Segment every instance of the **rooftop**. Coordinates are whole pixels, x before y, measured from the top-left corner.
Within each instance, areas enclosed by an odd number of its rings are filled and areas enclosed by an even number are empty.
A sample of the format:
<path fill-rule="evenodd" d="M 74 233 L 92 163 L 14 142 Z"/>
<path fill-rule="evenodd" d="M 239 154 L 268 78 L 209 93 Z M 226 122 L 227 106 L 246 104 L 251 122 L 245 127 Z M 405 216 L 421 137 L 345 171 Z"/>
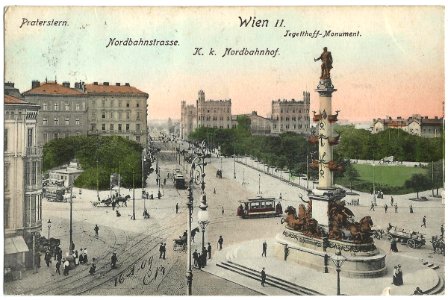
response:
<path fill-rule="evenodd" d="M 30 104 L 30 103 L 16 97 L 11 96 L 9 95 L 5 95 L 4 98 L 4 104 Z"/>
<path fill-rule="evenodd" d="M 24 91 L 24 95 L 75 95 L 79 96 L 84 94 L 84 93 L 78 90 L 61 85 L 56 82 L 43 82 L 38 86 L 31 89 L 25 92 Z"/>
<path fill-rule="evenodd" d="M 86 93 L 89 94 L 129 94 L 140 95 L 148 97 L 147 93 L 143 92 L 127 83 L 124 85 L 122 85 L 118 83 L 114 85 L 109 85 L 108 81 L 103 83 L 104 84 L 99 84 L 96 82 L 92 83 L 94 84 L 87 84 L 85 85 Z"/>

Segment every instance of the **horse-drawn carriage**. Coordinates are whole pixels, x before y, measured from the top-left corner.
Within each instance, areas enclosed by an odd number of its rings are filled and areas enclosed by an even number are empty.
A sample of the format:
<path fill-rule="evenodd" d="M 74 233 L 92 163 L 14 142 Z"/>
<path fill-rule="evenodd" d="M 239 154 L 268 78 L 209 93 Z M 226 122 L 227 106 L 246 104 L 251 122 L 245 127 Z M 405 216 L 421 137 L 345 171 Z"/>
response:
<path fill-rule="evenodd" d="M 127 208 L 127 202 L 130 198 L 130 195 L 127 195 L 124 197 L 120 195 L 121 196 L 115 197 L 109 197 L 105 199 L 101 199 L 98 201 L 91 201 L 92 205 L 96 207 L 101 207 L 101 206 L 105 207 L 114 206 L 114 205 L 118 207 L 121 205 L 122 206 L 126 206 Z"/>
<path fill-rule="evenodd" d="M 420 248 L 424 245 L 426 241 L 423 235 L 419 233 L 414 231 L 410 232 L 406 232 L 403 228 L 401 230 L 394 226 L 388 226 L 391 228 L 388 228 L 387 232 L 387 236 L 389 240 L 395 239 L 397 241 L 403 244 L 407 244 L 409 247 L 414 248 Z"/>
<path fill-rule="evenodd" d="M 378 226 L 375 225 L 371 227 L 372 232 L 372 236 L 375 238 L 379 240 L 382 239 L 385 233 L 385 231 L 381 228 Z"/>
<path fill-rule="evenodd" d="M 173 250 L 176 251 L 186 251 L 187 245 L 187 231 L 185 231 L 182 236 L 179 236 L 179 238 L 173 240 Z M 197 232 L 199 232 L 199 228 L 197 227 L 191 231 L 191 239 L 194 243 L 194 239 Z"/>

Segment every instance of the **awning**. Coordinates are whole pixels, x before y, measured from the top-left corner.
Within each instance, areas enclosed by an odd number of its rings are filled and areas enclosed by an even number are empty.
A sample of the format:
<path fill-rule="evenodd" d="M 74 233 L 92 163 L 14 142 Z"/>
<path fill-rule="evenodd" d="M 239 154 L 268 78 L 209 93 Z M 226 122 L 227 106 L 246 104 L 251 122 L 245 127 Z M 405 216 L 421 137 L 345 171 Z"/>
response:
<path fill-rule="evenodd" d="M 30 251 L 24 240 L 22 236 L 17 236 L 15 237 L 5 238 L 5 242 L 4 246 L 5 254 L 12 254 L 26 252 Z"/>

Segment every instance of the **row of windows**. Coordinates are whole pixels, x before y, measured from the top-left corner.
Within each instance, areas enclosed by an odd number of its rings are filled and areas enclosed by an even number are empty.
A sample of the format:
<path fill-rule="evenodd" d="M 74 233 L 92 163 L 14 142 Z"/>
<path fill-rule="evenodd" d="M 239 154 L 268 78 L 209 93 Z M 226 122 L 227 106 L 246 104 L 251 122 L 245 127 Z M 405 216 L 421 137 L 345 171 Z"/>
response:
<path fill-rule="evenodd" d="M 113 131 L 114 129 L 115 131 L 115 124 L 109 124 L 109 130 Z M 128 131 L 130 130 L 130 124 L 125 124 L 125 130 Z M 136 131 L 140 131 L 140 124 L 136 124 L 136 128 L 135 129 Z M 118 124 L 118 131 L 122 131 L 122 124 Z M 106 124 L 102 124 L 102 128 L 101 128 L 104 132 L 106 129 Z"/>
<path fill-rule="evenodd" d="M 101 103 L 102 107 L 106 107 L 106 103 L 107 99 L 102 99 Z M 110 101 L 110 106 L 113 107 L 114 107 L 115 103 L 115 101 L 116 100 L 112 99 Z M 130 102 L 126 102 L 125 106 L 126 108 L 130 108 L 131 106 Z M 122 105 L 123 101 L 117 100 L 118 102 L 118 107 L 122 107 Z M 137 108 L 139 108 L 140 107 L 140 103 L 136 103 L 135 106 Z M 98 104 L 99 106 L 99 103 Z"/>
<path fill-rule="evenodd" d="M 230 108 L 220 108 L 216 109 L 213 109 L 213 113 L 217 114 L 217 111 L 223 113 L 221 112 L 225 113 L 227 113 L 225 112 L 230 113 Z M 202 108 L 201 110 L 200 108 L 201 113 L 205 113 L 205 111 L 208 113 L 209 113 L 212 111 L 209 109 L 206 110 L 207 109 Z"/>
<path fill-rule="evenodd" d="M 63 133 L 57 132 L 55 132 L 51 134 L 49 133 L 43 133 L 44 141 L 46 143 L 50 141 L 52 139 L 56 139 L 66 137 L 70 137 L 68 136 L 74 135 L 67 132 Z M 75 132 L 76 136 L 80 136 L 82 134 L 79 132 Z"/>
<path fill-rule="evenodd" d="M 296 110 L 298 113 L 302 113 L 302 109 L 292 109 L 292 113 L 296 113 Z M 284 113 L 289 113 L 289 109 L 284 109 L 286 110 L 281 109 L 280 111 L 281 113 L 286 112 Z M 304 114 L 305 113 L 309 113 L 309 109 L 303 109 Z"/>
<path fill-rule="evenodd" d="M 33 147 L 35 138 L 34 135 L 34 129 L 32 128 L 27 128 L 27 147 Z M 8 150 L 8 129 L 5 128 L 4 131 L 4 152 L 7 152 Z"/>
<path fill-rule="evenodd" d="M 39 168 L 40 162 L 36 161 L 28 161 L 30 162 L 25 162 L 25 185 L 36 185 L 38 180 L 38 175 L 39 177 L 40 172 Z"/>
<path fill-rule="evenodd" d="M 53 123 L 53 125 L 57 126 L 62 125 L 59 121 L 59 118 L 54 118 Z M 65 120 L 64 125 L 68 126 L 72 125 L 70 123 L 70 118 L 66 118 L 65 117 L 64 122 Z M 47 124 L 48 126 L 48 120 L 47 118 L 43 118 L 42 121 L 42 125 L 46 126 Z M 80 126 L 81 126 L 81 123 L 79 118 L 78 118 L 76 119 L 75 120 L 75 125 Z"/>
<path fill-rule="evenodd" d="M 101 114 L 101 118 L 104 119 L 106 119 L 106 116 L 109 116 L 109 119 L 113 119 L 113 113 L 115 112 L 111 112 L 107 113 L 103 111 Z M 128 120 L 130 119 L 131 113 L 132 112 L 128 111 L 126 113 L 126 119 Z M 121 120 L 122 114 L 122 112 L 116 112 L 116 114 L 114 115 L 118 116 L 118 119 Z M 136 119 L 139 120 L 140 120 L 140 112 L 136 112 Z M 95 113 L 92 113 L 92 118 L 94 119 L 95 117 Z"/>
<path fill-rule="evenodd" d="M 299 126 L 294 125 L 291 127 L 288 125 L 285 126 L 286 129 L 307 129 L 310 127 L 307 125 L 302 126 L 302 124 L 297 125 Z M 277 127 L 278 126 L 274 124 L 273 127 L 273 129 L 276 129 Z M 282 130 L 283 129 L 283 125 L 280 125 L 280 129 Z"/>
<path fill-rule="evenodd" d="M 63 103 L 63 106 L 56 102 L 54 103 L 53 104 L 53 110 L 55 111 L 64 110 L 62 109 L 63 107 L 65 111 L 70 111 L 71 109 L 71 103 Z M 78 111 L 85 107 L 85 103 L 75 103 L 75 110 Z M 46 103 L 43 103 L 42 106 L 42 110 L 45 111 L 49 110 L 49 106 L 50 107 L 52 106 Z"/>
<path fill-rule="evenodd" d="M 35 226 L 36 222 L 42 219 L 42 202 L 41 195 L 36 195 L 32 194 L 34 195 L 26 195 L 25 198 L 25 223 L 27 227 L 31 226 Z"/>
<path fill-rule="evenodd" d="M 210 117 L 212 116 L 199 116 L 199 120 L 206 121 L 214 120 L 212 121 L 218 121 L 218 117 L 216 116 Z M 220 117 L 219 118 L 220 121 L 224 121 L 224 117 L 222 116 Z M 227 120 L 228 121 L 230 121 L 230 117 L 228 115 Z"/>

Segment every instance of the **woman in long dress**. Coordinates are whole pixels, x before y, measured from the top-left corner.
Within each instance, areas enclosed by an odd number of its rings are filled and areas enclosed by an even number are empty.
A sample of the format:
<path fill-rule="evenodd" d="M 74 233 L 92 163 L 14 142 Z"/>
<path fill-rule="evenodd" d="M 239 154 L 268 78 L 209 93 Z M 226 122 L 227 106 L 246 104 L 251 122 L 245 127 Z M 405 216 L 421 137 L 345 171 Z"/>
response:
<path fill-rule="evenodd" d="M 396 266 L 394 266 L 393 275 L 393 282 L 391 282 L 395 285 L 398 285 L 398 281 L 397 277 L 398 273 L 398 267 Z"/>

